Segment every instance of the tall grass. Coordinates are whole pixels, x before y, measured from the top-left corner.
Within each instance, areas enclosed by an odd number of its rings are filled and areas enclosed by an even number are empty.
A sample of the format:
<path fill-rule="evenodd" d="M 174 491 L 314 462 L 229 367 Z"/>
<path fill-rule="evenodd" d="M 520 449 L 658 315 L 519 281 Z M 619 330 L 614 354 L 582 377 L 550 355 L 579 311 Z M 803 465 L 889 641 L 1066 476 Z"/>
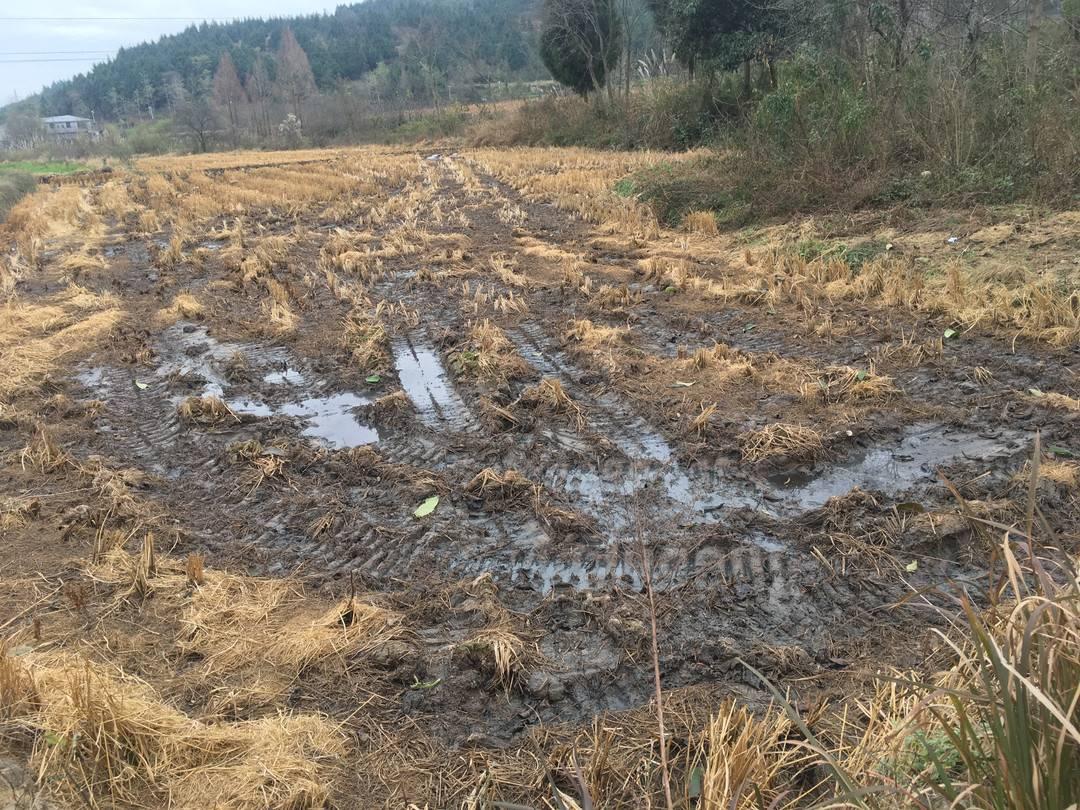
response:
<path fill-rule="evenodd" d="M 1080 800 L 1080 577 L 1075 556 L 1052 547 L 1049 537 L 1036 537 L 1036 528 L 1044 525 L 1037 502 L 1041 450 L 1036 439 L 1035 455 L 1027 470 L 1029 486 L 1024 529 L 972 519 L 979 530 L 1001 532 L 997 556 L 1001 566 L 980 610 L 966 593 L 959 596 L 960 616 L 941 608 L 942 618 L 954 625 L 951 632 L 936 631 L 954 660 L 948 669 L 930 678 L 907 677 L 885 678 L 866 715 L 887 718 L 892 722 L 871 726 L 856 745 L 841 745 L 836 754 L 826 754 L 820 740 L 810 733 L 811 744 L 836 771 L 840 798 L 861 805 L 868 796 L 887 796 L 905 806 L 991 808 L 995 810 L 1069 810 Z M 962 512 L 971 514 L 961 499 Z"/>
<path fill-rule="evenodd" d="M 32 174 L 22 171 L 6 171 L 0 174 L 0 223 L 4 220 L 12 207 L 24 196 L 32 191 L 35 187 L 36 181 Z"/>

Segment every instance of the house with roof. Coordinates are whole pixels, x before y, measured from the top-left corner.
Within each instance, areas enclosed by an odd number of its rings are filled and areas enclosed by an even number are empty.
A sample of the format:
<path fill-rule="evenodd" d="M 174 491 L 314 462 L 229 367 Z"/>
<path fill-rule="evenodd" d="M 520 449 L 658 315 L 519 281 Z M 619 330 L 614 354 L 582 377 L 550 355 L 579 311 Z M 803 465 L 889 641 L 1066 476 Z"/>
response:
<path fill-rule="evenodd" d="M 99 134 L 95 122 L 91 119 L 70 115 L 61 115 L 41 118 L 47 136 L 60 140 L 72 140 L 81 136 L 96 139 Z"/>

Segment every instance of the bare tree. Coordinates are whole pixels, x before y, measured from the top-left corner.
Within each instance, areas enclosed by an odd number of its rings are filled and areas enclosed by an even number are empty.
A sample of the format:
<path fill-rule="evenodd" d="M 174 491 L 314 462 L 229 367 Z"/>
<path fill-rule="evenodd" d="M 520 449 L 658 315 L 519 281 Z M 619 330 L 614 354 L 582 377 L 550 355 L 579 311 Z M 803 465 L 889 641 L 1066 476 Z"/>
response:
<path fill-rule="evenodd" d="M 440 103 L 439 80 L 444 59 L 444 35 L 431 22 L 425 20 L 421 24 L 412 39 L 411 46 L 408 51 L 423 75 L 436 112 L 440 112 Z"/>
<path fill-rule="evenodd" d="M 276 56 L 276 81 L 279 94 L 287 103 L 298 120 L 302 121 L 302 103 L 316 92 L 314 76 L 306 53 L 296 39 L 290 28 L 286 27 L 283 31 L 280 44 Z"/>
<path fill-rule="evenodd" d="M 173 103 L 173 122 L 191 139 L 193 148 L 199 152 L 207 152 L 218 123 L 216 113 L 210 101 L 209 94 L 204 86 L 204 92 L 193 94 L 183 91 Z"/>
<path fill-rule="evenodd" d="M 241 83 L 234 64 L 227 51 L 221 55 L 212 83 L 213 98 L 215 103 L 223 113 L 228 124 L 231 143 L 236 147 L 240 125 L 241 106 L 247 102 L 247 95 Z"/>
<path fill-rule="evenodd" d="M 273 96 L 273 89 L 266 63 L 265 57 L 261 53 L 257 55 L 251 70 L 248 75 L 245 88 L 252 105 L 252 121 L 255 132 L 258 136 L 267 137 L 271 134 L 270 113 L 270 106 Z"/>
<path fill-rule="evenodd" d="M 1025 72 L 1028 85 L 1034 87 L 1037 79 L 1040 31 L 1043 14 L 1043 6 L 1044 0 L 1028 0 L 1027 11 L 1027 36 L 1025 58 Z"/>

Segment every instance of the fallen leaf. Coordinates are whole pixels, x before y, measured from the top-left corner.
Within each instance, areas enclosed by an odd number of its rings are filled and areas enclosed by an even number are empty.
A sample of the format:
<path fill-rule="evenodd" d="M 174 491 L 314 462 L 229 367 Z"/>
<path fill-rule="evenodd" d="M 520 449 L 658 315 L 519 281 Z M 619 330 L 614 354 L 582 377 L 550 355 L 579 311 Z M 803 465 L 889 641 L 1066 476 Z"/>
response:
<path fill-rule="evenodd" d="M 918 570 L 918 561 L 912 561 L 905 566 L 905 570 L 908 572 L 914 572 Z"/>
<path fill-rule="evenodd" d="M 416 690 L 424 690 L 431 689 L 441 684 L 442 678 L 438 677 L 425 681 L 420 681 L 418 677 L 414 675 L 414 681 L 409 688 Z"/>
<path fill-rule="evenodd" d="M 671 387 L 681 387 L 685 388 L 692 387 L 695 383 L 695 381 L 688 382 L 677 380 L 672 383 Z"/>
<path fill-rule="evenodd" d="M 439 503 L 440 498 L 437 494 L 426 499 L 418 506 L 414 512 L 414 516 L 418 518 L 422 518 L 427 516 L 434 512 Z"/>
<path fill-rule="evenodd" d="M 959 334 L 958 331 L 952 328 L 947 328 L 942 335 L 946 339 L 951 339 L 955 337 Z"/>
<path fill-rule="evenodd" d="M 136 379 L 134 382 L 135 387 L 141 390 L 146 390 L 149 386 L 149 384 Z"/>
<path fill-rule="evenodd" d="M 1080 457 L 1078 453 L 1065 447 L 1054 445 L 1050 445 L 1047 449 L 1049 453 L 1059 457 L 1068 458 L 1076 458 Z"/>
<path fill-rule="evenodd" d="M 371 374 L 366 377 L 366 382 L 370 384 L 376 384 L 381 382 L 381 376 L 377 374 Z"/>
<path fill-rule="evenodd" d="M 1040 389 L 1036 388 L 1028 388 L 1028 393 L 1035 397 L 1041 397 L 1045 395 Z"/>

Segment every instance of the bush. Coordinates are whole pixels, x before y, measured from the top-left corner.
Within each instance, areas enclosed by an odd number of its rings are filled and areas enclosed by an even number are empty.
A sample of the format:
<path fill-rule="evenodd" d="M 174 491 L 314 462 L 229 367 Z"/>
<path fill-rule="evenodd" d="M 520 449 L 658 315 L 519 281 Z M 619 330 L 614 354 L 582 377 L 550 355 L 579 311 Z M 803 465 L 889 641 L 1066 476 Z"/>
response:
<path fill-rule="evenodd" d="M 160 119 L 150 122 L 137 124 L 126 133 L 126 144 L 131 153 L 156 155 L 166 153 L 174 147 L 174 142 L 171 133 L 171 122 L 166 119 Z"/>
<path fill-rule="evenodd" d="M 660 163 L 623 180 L 616 184 L 615 191 L 623 196 L 634 196 L 649 206 L 662 224 L 672 227 L 682 224 L 686 215 L 696 211 L 715 211 L 718 224 L 740 225 L 747 212 L 746 204 L 734 196 L 730 184 L 724 179 L 726 175 L 723 158 L 704 158 L 699 160 Z"/>
<path fill-rule="evenodd" d="M 0 222 L 5 219 L 10 209 L 24 196 L 32 191 L 36 185 L 36 180 L 33 175 L 25 172 L 2 172 L 0 176 Z"/>
<path fill-rule="evenodd" d="M 685 150 L 716 140 L 723 126 L 734 120 L 738 107 L 737 94 L 732 83 L 721 81 L 691 81 L 662 77 L 636 88 L 627 98 L 619 97 L 612 101 L 602 94 L 595 94 L 590 98 L 575 96 L 549 96 L 538 100 L 523 102 L 512 114 L 474 129 L 472 140 L 479 145 L 509 145 L 514 144 L 556 146 L 582 145 L 598 148 Z"/>

